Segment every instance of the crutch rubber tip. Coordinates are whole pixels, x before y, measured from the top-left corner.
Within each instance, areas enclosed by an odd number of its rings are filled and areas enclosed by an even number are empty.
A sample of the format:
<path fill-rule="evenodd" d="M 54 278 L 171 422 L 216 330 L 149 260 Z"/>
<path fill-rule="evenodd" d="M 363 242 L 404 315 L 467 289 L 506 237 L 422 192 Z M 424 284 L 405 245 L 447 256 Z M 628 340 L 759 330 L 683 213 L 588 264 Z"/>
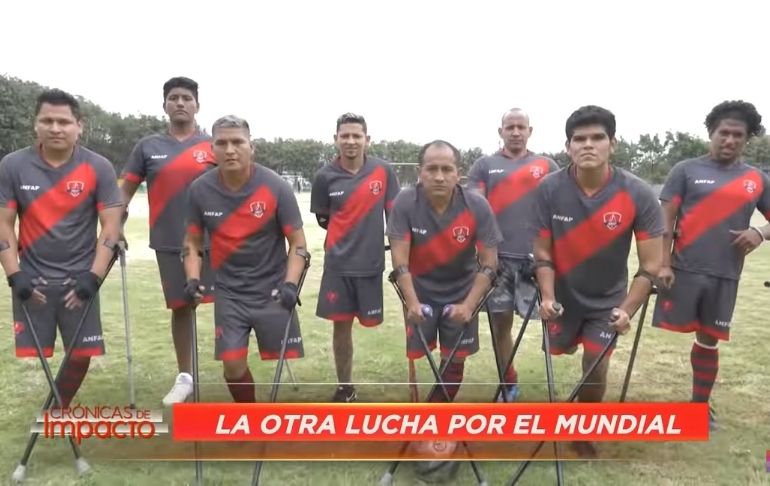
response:
<path fill-rule="evenodd" d="M 562 310 L 562 306 L 560 303 L 556 302 L 552 305 L 554 311 L 559 312 Z"/>
<path fill-rule="evenodd" d="M 423 316 L 426 317 L 432 317 L 433 315 L 433 310 L 431 306 L 426 304 L 422 304 L 424 305 L 421 305 L 421 311 Z"/>
<path fill-rule="evenodd" d="M 78 476 L 82 476 L 90 472 L 91 468 L 87 461 L 84 458 L 80 457 L 75 462 L 76 471 Z"/>
<path fill-rule="evenodd" d="M 12 475 L 12 481 L 15 483 L 20 483 L 25 481 L 26 475 L 26 465 L 19 464 L 14 471 Z"/>
<path fill-rule="evenodd" d="M 129 408 L 133 410 L 137 409 L 136 408 L 136 405 L 132 403 L 132 404 L 129 405 Z"/>
<path fill-rule="evenodd" d="M 453 306 L 450 304 L 446 305 L 445 305 L 442 311 L 442 316 L 446 317 L 447 316 L 451 313 Z"/>
<path fill-rule="evenodd" d="M 386 472 L 382 477 L 379 483 L 380 485 L 381 486 L 390 486 L 394 484 L 393 477 L 393 476 L 390 472 Z"/>

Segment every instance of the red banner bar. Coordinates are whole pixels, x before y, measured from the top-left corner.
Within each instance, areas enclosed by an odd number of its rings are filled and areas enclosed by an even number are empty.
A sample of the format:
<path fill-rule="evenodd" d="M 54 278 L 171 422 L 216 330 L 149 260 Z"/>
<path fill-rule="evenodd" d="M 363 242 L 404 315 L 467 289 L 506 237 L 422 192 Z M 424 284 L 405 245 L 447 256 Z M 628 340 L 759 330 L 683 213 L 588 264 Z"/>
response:
<path fill-rule="evenodd" d="M 422 441 L 430 440 L 471 441 L 531 441 L 536 440 L 559 441 L 585 440 L 598 441 L 693 441 L 708 440 L 708 406 L 704 403 L 601 403 L 429 404 L 390 404 L 376 403 L 334 404 L 205 403 L 201 404 L 174 404 L 172 439 L 179 441 Z"/>

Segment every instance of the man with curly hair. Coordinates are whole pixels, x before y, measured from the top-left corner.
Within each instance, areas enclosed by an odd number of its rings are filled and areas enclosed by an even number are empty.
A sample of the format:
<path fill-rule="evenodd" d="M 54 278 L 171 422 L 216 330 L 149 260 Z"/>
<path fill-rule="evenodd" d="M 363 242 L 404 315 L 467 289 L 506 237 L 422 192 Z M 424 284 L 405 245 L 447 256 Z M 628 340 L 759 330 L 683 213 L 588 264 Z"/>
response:
<path fill-rule="evenodd" d="M 743 151 L 750 137 L 762 134 L 761 116 L 752 104 L 742 101 L 726 101 L 714 107 L 705 120 L 710 140 L 709 154 L 700 157 L 679 162 L 671 170 L 660 195 L 665 219 L 663 260 L 659 278 L 661 287 L 653 318 L 653 326 L 678 332 L 696 332 L 691 351 L 691 363 L 693 371 L 692 402 L 708 402 L 718 371 L 718 342 L 729 338 L 739 279 L 746 256 L 770 236 L 770 223 L 758 229 L 749 223 L 756 208 L 770 221 L 770 177 L 741 160 Z M 710 414 L 710 429 L 716 430 L 716 421 L 712 410 Z"/>

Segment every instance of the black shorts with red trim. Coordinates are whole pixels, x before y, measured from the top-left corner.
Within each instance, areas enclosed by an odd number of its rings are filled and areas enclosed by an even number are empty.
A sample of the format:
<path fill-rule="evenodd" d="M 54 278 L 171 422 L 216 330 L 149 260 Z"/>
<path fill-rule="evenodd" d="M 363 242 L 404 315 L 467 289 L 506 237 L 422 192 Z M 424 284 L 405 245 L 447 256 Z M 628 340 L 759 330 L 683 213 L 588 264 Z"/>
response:
<path fill-rule="evenodd" d="M 609 325 L 612 309 L 587 311 L 574 304 L 570 306 L 565 305 L 564 312 L 560 317 L 547 323 L 550 350 L 552 355 L 571 354 L 579 344 L 582 344 L 584 351 L 593 354 L 599 354 L 612 339 L 614 331 Z M 608 357 L 612 352 L 615 345 L 608 351 Z"/>
<path fill-rule="evenodd" d="M 264 360 L 274 360 L 279 358 L 285 328 L 290 316 L 289 312 L 276 302 L 260 303 L 241 297 L 237 298 L 217 292 L 214 305 L 215 321 L 215 359 L 225 361 L 244 359 L 248 356 L 249 337 L 253 328 L 256 336 L 260 357 Z M 304 356 L 303 344 L 297 315 L 292 313 L 289 335 L 285 356 L 288 359 L 300 358 Z"/>
<path fill-rule="evenodd" d="M 478 352 L 479 348 L 478 315 L 474 317 L 469 323 L 459 323 L 441 315 L 444 305 L 431 305 L 433 312 L 433 316 L 426 316 L 423 322 L 419 325 L 427 341 L 429 350 L 435 350 L 438 340 L 442 358 L 447 358 L 460 337 L 464 327 L 468 327 L 455 355 L 456 358 L 463 358 Z M 409 359 L 418 359 L 426 355 L 416 331 L 411 324 L 406 324 L 406 354 Z"/>
<path fill-rule="evenodd" d="M 166 308 L 171 309 L 183 308 L 189 306 L 184 289 L 186 281 L 184 267 L 180 253 L 169 251 L 156 251 L 156 259 L 158 264 L 164 296 L 166 303 Z M 204 254 L 203 263 L 201 271 L 201 283 L 205 288 L 202 303 L 209 303 L 213 302 L 213 272 L 211 271 L 209 253 L 207 250 Z"/>
<path fill-rule="evenodd" d="M 69 347 L 78 324 L 83 316 L 84 304 L 80 309 L 69 310 L 64 307 L 63 298 L 74 286 L 68 283 L 49 281 L 47 287 L 36 287 L 46 296 L 47 304 L 38 304 L 31 299 L 26 302 L 32 323 L 28 322 L 21 308 L 21 303 L 14 294 L 12 302 L 16 351 L 16 357 L 37 357 L 38 355 L 29 327 L 33 324 L 45 357 L 53 356 L 58 326 L 65 348 Z M 105 353 L 100 316 L 99 296 L 97 294 L 83 323 L 72 357 L 87 357 L 101 355 Z"/>
<path fill-rule="evenodd" d="M 345 276 L 325 269 L 322 277 L 317 306 L 316 316 L 333 321 L 352 321 L 356 317 L 362 326 L 373 327 L 383 322 L 383 283 L 381 274 L 370 276 Z"/>
<path fill-rule="evenodd" d="M 685 271 L 674 268 L 674 283 L 671 289 L 659 288 L 652 323 L 654 327 L 685 333 L 700 331 L 720 340 L 729 341 L 731 324 L 737 297 L 738 281 Z"/>

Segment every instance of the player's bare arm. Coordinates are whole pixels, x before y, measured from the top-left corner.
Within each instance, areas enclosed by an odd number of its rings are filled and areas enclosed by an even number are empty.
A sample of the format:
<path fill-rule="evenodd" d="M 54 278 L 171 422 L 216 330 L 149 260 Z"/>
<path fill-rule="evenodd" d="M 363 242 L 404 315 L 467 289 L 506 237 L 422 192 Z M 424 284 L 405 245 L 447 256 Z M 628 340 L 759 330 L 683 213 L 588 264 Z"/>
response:
<path fill-rule="evenodd" d="M 138 188 L 140 183 L 135 182 L 124 179 L 122 179 L 120 184 L 120 188 L 123 199 L 125 205 L 125 209 L 127 209 L 129 204 Z"/>
<path fill-rule="evenodd" d="M 203 236 L 202 232 L 191 231 L 187 230 L 183 244 L 183 258 L 185 274 L 187 280 L 195 279 L 200 280 L 203 261 Z"/>
<path fill-rule="evenodd" d="M 29 279 L 30 277 L 21 273 L 18 258 L 18 241 L 15 232 L 15 224 L 17 212 L 15 208 L 0 208 L 0 263 L 4 270 L 9 282 L 17 296 L 22 297 L 26 294 L 34 301 L 42 304 L 46 304 L 46 298 L 44 294 L 36 289 L 33 284 Z M 39 282 L 43 284 L 46 282 Z"/>
<path fill-rule="evenodd" d="M 18 252 L 18 243 L 14 228 L 16 220 L 17 212 L 15 208 L 0 207 L 0 263 L 5 271 L 6 275 L 10 276 L 19 271 Z"/>
<path fill-rule="evenodd" d="M 561 313 L 553 308 L 555 301 L 555 292 L 554 288 L 555 280 L 555 269 L 553 264 L 552 249 L 552 241 L 550 237 L 539 237 L 535 239 L 533 247 L 533 252 L 535 263 L 535 273 L 541 295 L 540 315 L 547 320 L 556 318 Z"/>
<path fill-rule="evenodd" d="M 408 322 L 418 323 L 423 321 L 420 303 L 416 293 L 411 275 L 408 270 L 409 262 L 410 242 L 393 238 L 389 238 L 391 249 L 391 256 L 393 269 L 397 274 L 396 279 L 404 295 L 406 306 L 406 318 Z"/>
<path fill-rule="evenodd" d="M 307 251 L 307 247 L 305 235 L 303 229 L 298 229 L 293 231 L 286 237 L 289 244 L 288 260 L 287 265 L 287 272 L 285 281 L 298 285 L 305 263 L 305 256 Z"/>
<path fill-rule="evenodd" d="M 97 246 L 93 264 L 90 271 L 101 279 L 105 278 L 107 269 L 115 250 L 115 246 L 118 241 L 120 234 L 121 219 L 124 211 L 124 205 L 102 209 L 98 214 L 100 223 L 101 231 L 97 241 Z"/>
<path fill-rule="evenodd" d="M 678 206 L 671 201 L 666 201 L 662 203 L 662 209 L 664 220 L 664 232 L 662 238 L 662 249 L 660 270 L 657 274 L 662 285 L 669 289 L 673 285 L 674 279 L 674 275 L 671 266 L 671 256 L 675 227 L 678 211 Z"/>
<path fill-rule="evenodd" d="M 618 317 L 611 325 L 622 335 L 630 329 L 630 316 L 634 315 L 646 299 L 652 287 L 655 276 L 660 274 L 663 249 L 661 241 L 664 237 L 657 237 L 643 240 L 637 240 L 637 251 L 639 263 L 639 268 L 633 279 L 628 293 L 624 301 L 618 308 Z"/>

